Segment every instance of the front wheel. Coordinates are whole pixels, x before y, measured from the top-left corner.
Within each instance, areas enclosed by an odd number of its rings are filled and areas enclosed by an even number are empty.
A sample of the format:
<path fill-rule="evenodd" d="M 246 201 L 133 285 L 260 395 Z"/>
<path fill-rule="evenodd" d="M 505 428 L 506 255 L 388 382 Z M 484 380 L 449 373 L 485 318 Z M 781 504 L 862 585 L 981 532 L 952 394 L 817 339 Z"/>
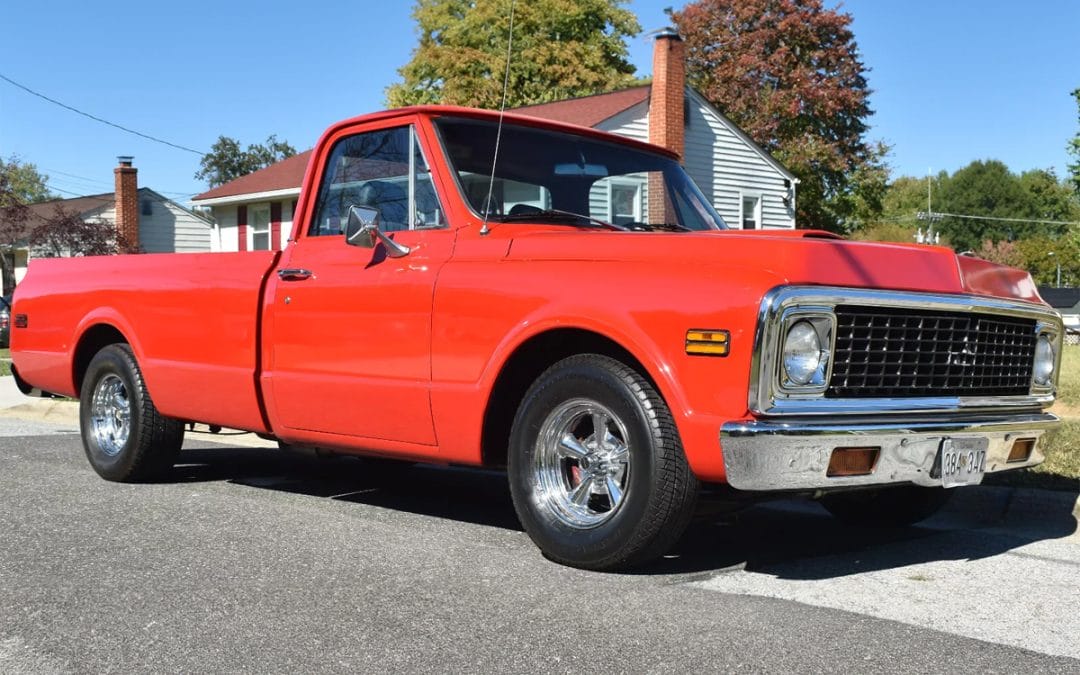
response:
<path fill-rule="evenodd" d="M 538 378 L 520 404 L 512 428 L 508 462 L 509 481 L 515 509 L 528 534 L 546 556 L 559 563 L 590 569 L 605 570 L 635 566 L 662 555 L 682 534 L 692 514 L 699 486 L 687 463 L 671 413 L 653 386 L 636 371 L 609 357 L 591 354 L 571 357 L 558 362 Z"/>
<path fill-rule="evenodd" d="M 952 495 L 952 491 L 939 487 L 926 487 L 907 485 L 870 490 L 865 490 L 827 494 L 820 499 L 821 504 L 836 518 L 850 524 L 866 527 L 905 527 L 926 519 L 941 509 Z"/>
<path fill-rule="evenodd" d="M 138 364 L 129 346 L 125 344 L 113 344 L 102 349 L 92 359 L 84 378 L 80 398 L 80 427 L 85 452 L 91 465 L 98 474 L 107 480 L 123 482 L 140 482 L 159 478 L 171 468 L 182 444 L 184 433 L 183 422 L 160 416 L 147 390 Z"/>

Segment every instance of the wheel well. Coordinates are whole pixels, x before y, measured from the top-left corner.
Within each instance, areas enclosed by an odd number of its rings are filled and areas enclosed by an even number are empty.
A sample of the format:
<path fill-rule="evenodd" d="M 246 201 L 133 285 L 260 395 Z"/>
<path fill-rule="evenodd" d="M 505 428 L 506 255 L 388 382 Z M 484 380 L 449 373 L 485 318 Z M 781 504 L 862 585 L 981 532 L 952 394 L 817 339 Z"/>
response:
<path fill-rule="evenodd" d="M 92 359 L 101 349 L 110 344 L 121 343 L 128 344 L 127 340 L 121 332 L 113 326 L 105 324 L 99 324 L 90 328 L 82 335 L 76 348 L 73 363 L 73 381 L 77 392 L 81 391 L 84 376 Z"/>
<path fill-rule="evenodd" d="M 629 351 L 608 337 L 587 330 L 566 328 L 553 330 L 534 336 L 519 346 L 505 363 L 492 389 L 484 415 L 481 440 L 482 461 L 485 467 L 505 467 L 512 423 L 518 408 L 528 389 L 541 374 L 556 362 L 575 354 L 594 353 L 611 357 L 634 369 L 655 387 L 655 383 L 645 368 Z"/>

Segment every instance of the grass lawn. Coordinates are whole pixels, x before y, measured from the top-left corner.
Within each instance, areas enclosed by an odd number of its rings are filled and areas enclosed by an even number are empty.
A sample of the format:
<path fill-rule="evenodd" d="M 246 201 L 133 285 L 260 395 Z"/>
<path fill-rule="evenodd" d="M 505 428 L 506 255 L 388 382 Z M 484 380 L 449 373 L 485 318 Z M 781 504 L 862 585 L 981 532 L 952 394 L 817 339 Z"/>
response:
<path fill-rule="evenodd" d="M 10 375 L 10 367 L 9 362 L 5 359 L 10 359 L 10 349 L 0 349 L 0 376 Z"/>
<path fill-rule="evenodd" d="M 1042 448 L 1047 458 L 1044 464 L 1029 470 L 987 476 L 986 484 L 1017 485 L 1075 491 L 1080 491 L 1080 346 L 1064 346 L 1057 402 L 1052 411 L 1064 420 L 1060 428 L 1045 435 Z"/>

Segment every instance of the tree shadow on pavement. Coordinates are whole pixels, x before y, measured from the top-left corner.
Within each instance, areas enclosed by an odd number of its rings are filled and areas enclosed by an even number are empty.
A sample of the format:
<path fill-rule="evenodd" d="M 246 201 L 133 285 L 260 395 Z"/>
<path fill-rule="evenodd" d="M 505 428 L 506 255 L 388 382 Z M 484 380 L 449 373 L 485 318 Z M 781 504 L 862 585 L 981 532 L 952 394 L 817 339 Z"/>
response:
<path fill-rule="evenodd" d="M 954 499 L 952 507 L 923 524 L 905 528 L 859 528 L 842 523 L 808 500 L 788 500 L 755 505 L 735 513 L 717 513 L 705 502 L 684 536 L 666 557 L 631 574 L 670 575 L 681 581 L 688 575 L 708 576 L 727 570 L 738 570 L 794 579 L 825 579 L 940 560 L 977 559 L 997 555 L 1035 541 L 1060 538 L 1077 532 L 1077 521 L 1067 503 L 1075 503 L 1076 493 L 1048 501 L 1033 523 L 1001 518 L 1001 504 L 987 504 L 985 499 Z M 224 447 L 212 444 L 184 450 L 170 480 L 177 483 L 225 481 L 238 485 L 356 503 L 414 514 L 521 532 L 503 472 L 437 466 L 378 459 L 340 458 L 323 459 L 292 455 L 275 450 Z M 999 487 L 992 495 L 1009 493 Z"/>

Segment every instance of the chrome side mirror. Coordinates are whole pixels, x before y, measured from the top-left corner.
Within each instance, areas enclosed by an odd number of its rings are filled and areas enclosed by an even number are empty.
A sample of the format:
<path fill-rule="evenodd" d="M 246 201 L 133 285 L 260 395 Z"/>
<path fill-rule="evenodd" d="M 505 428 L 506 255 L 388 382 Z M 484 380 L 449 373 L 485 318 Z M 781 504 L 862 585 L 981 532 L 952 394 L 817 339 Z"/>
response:
<path fill-rule="evenodd" d="M 401 257 L 407 255 L 411 250 L 410 248 L 395 242 L 384 233 L 379 230 L 379 212 L 376 208 L 353 205 L 349 207 L 345 234 L 346 244 L 367 248 L 374 248 L 377 242 L 381 242 L 387 250 L 387 254 L 391 257 Z"/>

